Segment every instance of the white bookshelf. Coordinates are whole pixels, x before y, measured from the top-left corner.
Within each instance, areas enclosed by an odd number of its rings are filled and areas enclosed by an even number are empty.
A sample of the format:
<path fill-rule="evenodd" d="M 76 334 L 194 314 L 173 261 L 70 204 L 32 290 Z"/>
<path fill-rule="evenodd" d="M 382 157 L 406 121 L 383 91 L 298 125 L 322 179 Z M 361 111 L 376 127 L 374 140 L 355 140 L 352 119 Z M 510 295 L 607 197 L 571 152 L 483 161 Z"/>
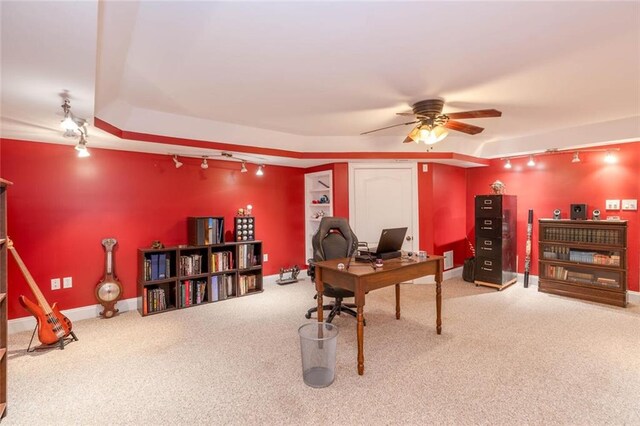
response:
<path fill-rule="evenodd" d="M 332 171 L 324 171 L 305 174 L 305 261 L 313 256 L 312 239 L 313 235 L 317 232 L 321 218 L 320 214 L 327 216 L 333 216 L 333 180 Z M 324 196 L 328 199 L 329 203 L 313 203 L 314 200 L 318 201 Z"/>

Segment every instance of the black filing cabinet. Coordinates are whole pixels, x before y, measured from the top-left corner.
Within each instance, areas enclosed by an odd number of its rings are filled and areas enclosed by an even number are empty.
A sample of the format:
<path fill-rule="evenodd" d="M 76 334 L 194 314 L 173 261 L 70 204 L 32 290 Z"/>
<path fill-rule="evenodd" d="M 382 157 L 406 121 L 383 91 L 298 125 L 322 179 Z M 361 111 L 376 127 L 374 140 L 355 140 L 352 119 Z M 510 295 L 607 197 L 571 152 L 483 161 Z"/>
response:
<path fill-rule="evenodd" d="M 517 278 L 517 266 L 516 259 L 517 241 L 516 234 L 517 200 L 515 195 L 477 195 L 475 199 L 475 243 L 476 247 L 475 278 L 476 285 L 484 285 L 501 289 L 516 282 Z"/>

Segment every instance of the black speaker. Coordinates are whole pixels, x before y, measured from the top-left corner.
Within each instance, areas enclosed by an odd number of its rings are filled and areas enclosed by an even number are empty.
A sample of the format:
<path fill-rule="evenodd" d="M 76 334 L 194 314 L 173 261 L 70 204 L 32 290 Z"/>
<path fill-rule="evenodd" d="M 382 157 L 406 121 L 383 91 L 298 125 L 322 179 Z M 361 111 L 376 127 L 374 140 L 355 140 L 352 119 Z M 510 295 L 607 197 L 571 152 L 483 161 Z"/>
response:
<path fill-rule="evenodd" d="M 558 220 L 561 219 L 561 213 L 560 209 L 555 209 L 553 213 L 554 216 L 553 217 L 554 220 Z"/>
<path fill-rule="evenodd" d="M 586 204 L 571 204 L 571 211 L 570 216 L 571 220 L 586 220 L 587 218 L 587 208 Z"/>

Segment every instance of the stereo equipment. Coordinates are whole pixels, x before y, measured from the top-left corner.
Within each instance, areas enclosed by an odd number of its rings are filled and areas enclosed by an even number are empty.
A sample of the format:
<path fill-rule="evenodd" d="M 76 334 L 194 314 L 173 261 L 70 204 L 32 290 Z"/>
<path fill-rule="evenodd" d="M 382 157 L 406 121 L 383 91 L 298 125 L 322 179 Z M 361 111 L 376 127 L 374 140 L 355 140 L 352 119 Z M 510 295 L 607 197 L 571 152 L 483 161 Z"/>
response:
<path fill-rule="evenodd" d="M 559 209 L 555 209 L 553 213 L 553 218 L 554 220 L 558 220 L 561 219 L 561 210 Z"/>
<path fill-rule="evenodd" d="M 586 220 L 587 218 L 587 208 L 586 204 L 571 204 L 570 215 L 571 220 Z"/>
<path fill-rule="evenodd" d="M 595 221 L 596 220 L 600 220 L 600 210 L 598 209 L 594 209 L 593 211 L 593 215 L 592 219 Z"/>

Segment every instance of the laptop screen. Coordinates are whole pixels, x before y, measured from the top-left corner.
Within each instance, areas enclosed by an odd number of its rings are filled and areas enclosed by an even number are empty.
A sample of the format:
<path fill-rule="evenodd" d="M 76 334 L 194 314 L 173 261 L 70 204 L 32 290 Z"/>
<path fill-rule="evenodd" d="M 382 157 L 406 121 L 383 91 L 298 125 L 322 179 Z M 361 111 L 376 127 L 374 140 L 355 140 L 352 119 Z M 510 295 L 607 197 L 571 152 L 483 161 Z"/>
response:
<path fill-rule="evenodd" d="M 401 228 L 396 228 L 384 229 L 382 230 L 378 245 L 375 253 L 378 254 L 392 252 L 401 250 L 406 233 L 408 228 L 406 226 Z"/>

